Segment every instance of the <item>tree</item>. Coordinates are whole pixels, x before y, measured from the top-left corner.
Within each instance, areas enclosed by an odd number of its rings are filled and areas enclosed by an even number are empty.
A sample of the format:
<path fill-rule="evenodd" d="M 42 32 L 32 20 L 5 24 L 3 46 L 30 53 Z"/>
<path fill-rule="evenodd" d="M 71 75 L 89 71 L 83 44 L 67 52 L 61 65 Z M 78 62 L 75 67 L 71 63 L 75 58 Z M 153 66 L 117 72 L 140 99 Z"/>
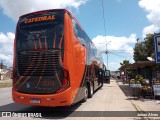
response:
<path fill-rule="evenodd" d="M 136 62 L 139 61 L 148 61 L 147 58 L 148 57 L 153 57 L 151 58 L 155 59 L 155 53 L 154 38 L 154 34 L 147 34 L 145 39 L 144 40 L 144 41 L 138 43 L 138 41 L 136 44 L 134 49 L 134 53 L 133 57 Z M 160 70 L 160 64 L 157 63 L 156 66 L 157 70 Z M 160 33 L 156 33 L 159 34 L 160 34 Z"/>
<path fill-rule="evenodd" d="M 141 43 L 136 43 L 134 50 L 134 56 L 133 54 L 134 59 L 136 62 L 139 61 L 146 61 L 147 60 L 147 56 L 145 44 L 144 42 L 139 42 Z"/>
<path fill-rule="evenodd" d="M 134 49 L 134 53 L 133 57 L 136 62 L 139 61 L 147 61 L 147 57 L 150 57 L 155 58 L 154 43 L 154 35 L 152 34 L 147 34 L 145 39 L 143 40 L 146 40 L 138 43 L 139 42 L 137 42 Z"/>
<path fill-rule="evenodd" d="M 129 60 L 123 60 L 123 63 L 120 63 L 121 66 L 127 65 L 131 64 L 129 62 Z"/>
<path fill-rule="evenodd" d="M 147 57 L 151 57 L 155 59 L 155 52 L 154 39 L 154 35 L 152 34 L 147 34 L 146 38 L 145 39 L 145 44 L 147 52 Z"/>

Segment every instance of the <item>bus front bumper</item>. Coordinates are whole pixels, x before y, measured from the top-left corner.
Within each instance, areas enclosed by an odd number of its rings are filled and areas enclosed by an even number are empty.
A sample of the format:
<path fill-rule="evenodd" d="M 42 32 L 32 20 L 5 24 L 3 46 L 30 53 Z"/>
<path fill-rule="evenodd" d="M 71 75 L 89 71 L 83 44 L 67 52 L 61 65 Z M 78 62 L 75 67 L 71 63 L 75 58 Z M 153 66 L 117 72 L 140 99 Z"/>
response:
<path fill-rule="evenodd" d="M 30 105 L 37 106 L 46 106 L 50 107 L 57 106 L 69 106 L 73 103 L 74 99 L 74 95 L 71 93 L 73 93 L 71 89 L 72 88 L 68 88 L 68 89 L 60 93 L 52 94 L 38 95 L 40 94 L 30 94 L 20 93 L 16 91 L 13 88 L 12 91 L 12 95 L 13 101 L 17 103 Z"/>

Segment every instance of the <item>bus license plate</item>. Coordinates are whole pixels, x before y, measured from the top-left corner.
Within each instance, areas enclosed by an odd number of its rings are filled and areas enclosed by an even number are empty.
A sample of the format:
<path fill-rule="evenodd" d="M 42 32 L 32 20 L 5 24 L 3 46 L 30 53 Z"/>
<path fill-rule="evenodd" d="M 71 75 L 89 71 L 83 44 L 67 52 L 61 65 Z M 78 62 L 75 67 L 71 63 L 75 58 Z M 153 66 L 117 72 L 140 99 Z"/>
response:
<path fill-rule="evenodd" d="M 40 99 L 34 98 L 35 99 L 31 99 L 30 102 L 30 103 L 34 103 L 39 104 L 40 103 Z"/>

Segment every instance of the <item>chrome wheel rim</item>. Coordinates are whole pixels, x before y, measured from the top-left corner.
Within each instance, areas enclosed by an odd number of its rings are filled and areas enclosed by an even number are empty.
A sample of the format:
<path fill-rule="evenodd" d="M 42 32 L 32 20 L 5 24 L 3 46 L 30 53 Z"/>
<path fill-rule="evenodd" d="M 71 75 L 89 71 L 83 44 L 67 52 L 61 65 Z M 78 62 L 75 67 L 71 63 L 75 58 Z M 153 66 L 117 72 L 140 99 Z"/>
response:
<path fill-rule="evenodd" d="M 93 84 L 91 84 L 90 88 L 91 92 L 90 90 L 92 96 L 93 92 Z"/>
<path fill-rule="evenodd" d="M 85 98 L 89 97 L 88 96 L 88 90 L 85 86 Z"/>

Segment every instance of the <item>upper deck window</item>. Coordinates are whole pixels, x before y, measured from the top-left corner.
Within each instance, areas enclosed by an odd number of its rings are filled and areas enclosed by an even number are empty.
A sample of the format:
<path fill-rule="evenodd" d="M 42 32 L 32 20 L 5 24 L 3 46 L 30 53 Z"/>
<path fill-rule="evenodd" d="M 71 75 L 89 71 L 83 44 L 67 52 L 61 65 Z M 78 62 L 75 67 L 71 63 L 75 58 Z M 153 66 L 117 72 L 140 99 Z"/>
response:
<path fill-rule="evenodd" d="M 29 14 L 22 17 L 20 19 L 17 25 L 17 32 L 16 37 L 17 47 L 18 51 L 37 49 L 49 49 L 53 48 L 54 40 L 56 40 L 55 44 L 56 43 L 55 47 L 58 46 L 60 38 L 61 37 L 62 37 L 64 30 L 64 11 L 45 11 L 47 12 L 38 13 L 34 14 L 34 13 Z"/>

